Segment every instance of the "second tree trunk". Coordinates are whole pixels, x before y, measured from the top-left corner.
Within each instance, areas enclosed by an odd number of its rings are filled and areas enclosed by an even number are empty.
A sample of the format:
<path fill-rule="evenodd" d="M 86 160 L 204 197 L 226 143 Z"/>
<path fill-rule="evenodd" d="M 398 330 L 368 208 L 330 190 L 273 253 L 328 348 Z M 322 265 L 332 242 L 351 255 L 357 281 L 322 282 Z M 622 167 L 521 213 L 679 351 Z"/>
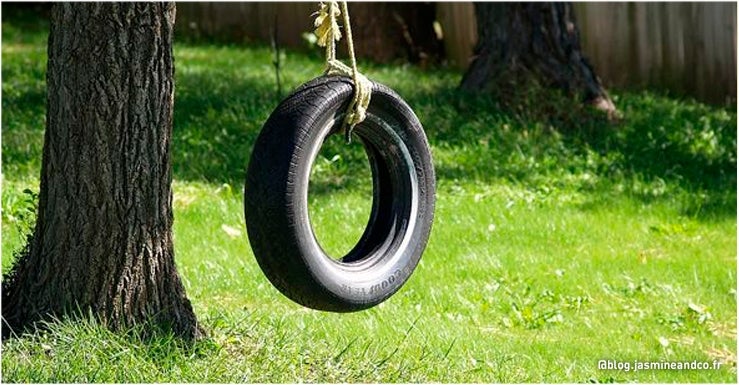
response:
<path fill-rule="evenodd" d="M 615 107 L 603 87 L 593 68 L 580 51 L 579 35 L 571 4 L 567 3 L 475 3 L 478 28 L 478 41 L 474 59 L 462 81 L 461 88 L 471 91 L 503 91 L 507 88 L 529 85 L 533 82 L 544 87 L 555 88 L 571 95 L 580 95 L 583 102 L 610 113 L 615 112 Z"/>

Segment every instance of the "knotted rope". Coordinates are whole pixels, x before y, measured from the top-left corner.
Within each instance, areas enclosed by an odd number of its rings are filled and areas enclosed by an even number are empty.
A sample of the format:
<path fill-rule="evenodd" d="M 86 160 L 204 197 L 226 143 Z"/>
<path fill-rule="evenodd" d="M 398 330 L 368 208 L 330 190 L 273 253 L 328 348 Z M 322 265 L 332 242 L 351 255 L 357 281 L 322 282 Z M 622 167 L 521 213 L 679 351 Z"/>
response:
<path fill-rule="evenodd" d="M 318 46 L 326 47 L 326 66 L 325 75 L 341 75 L 353 78 L 355 92 L 344 119 L 343 125 L 346 141 L 350 144 L 352 129 L 366 118 L 366 113 L 371 98 L 372 82 L 358 71 L 354 51 L 353 41 L 347 3 L 346 1 L 341 1 L 341 11 L 336 1 L 330 1 L 326 3 L 321 2 L 319 11 L 314 23 Z M 343 14 L 343 22 L 346 32 L 347 45 L 351 67 L 336 59 L 336 41 L 340 40 L 341 34 L 336 17 Z"/>

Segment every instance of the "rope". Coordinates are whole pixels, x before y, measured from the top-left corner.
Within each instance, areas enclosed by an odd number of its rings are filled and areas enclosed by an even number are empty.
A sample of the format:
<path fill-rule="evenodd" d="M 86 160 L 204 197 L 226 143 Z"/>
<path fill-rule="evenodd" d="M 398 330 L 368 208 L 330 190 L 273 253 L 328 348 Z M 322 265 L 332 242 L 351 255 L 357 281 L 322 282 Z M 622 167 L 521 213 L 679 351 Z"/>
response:
<path fill-rule="evenodd" d="M 366 113 L 371 98 L 372 82 L 358 71 L 357 67 L 347 3 L 346 1 L 342 1 L 340 11 L 336 1 L 331 1 L 326 4 L 321 2 L 319 11 L 314 23 L 316 28 L 315 33 L 318 38 L 317 45 L 326 47 L 326 66 L 325 75 L 341 75 L 353 78 L 355 89 L 353 98 L 349 105 L 342 125 L 347 143 L 351 143 L 351 135 L 354 127 L 366 119 Z M 343 22 L 346 32 L 347 45 L 351 67 L 336 59 L 336 41 L 340 40 L 341 34 L 336 17 L 343 14 Z"/>

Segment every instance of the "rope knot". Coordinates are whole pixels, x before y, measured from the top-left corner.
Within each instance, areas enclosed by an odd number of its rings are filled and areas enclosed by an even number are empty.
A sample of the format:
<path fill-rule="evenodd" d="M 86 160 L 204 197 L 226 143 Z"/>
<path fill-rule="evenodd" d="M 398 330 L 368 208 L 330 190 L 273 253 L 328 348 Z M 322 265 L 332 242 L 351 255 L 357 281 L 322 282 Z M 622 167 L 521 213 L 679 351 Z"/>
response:
<path fill-rule="evenodd" d="M 360 73 L 357 68 L 347 4 L 345 0 L 341 2 L 341 12 L 336 1 L 325 3 L 321 2 L 319 11 L 314 22 L 316 28 L 314 32 L 318 39 L 317 45 L 326 47 L 326 66 L 325 75 L 339 75 L 351 77 L 354 83 L 354 96 L 349 106 L 342 125 L 347 143 L 351 142 L 352 131 L 356 125 L 364 121 L 371 97 L 372 83 L 368 78 Z M 344 26 L 346 30 L 346 38 L 351 67 L 336 59 L 336 41 L 340 40 L 341 34 L 336 18 L 343 14 Z"/>

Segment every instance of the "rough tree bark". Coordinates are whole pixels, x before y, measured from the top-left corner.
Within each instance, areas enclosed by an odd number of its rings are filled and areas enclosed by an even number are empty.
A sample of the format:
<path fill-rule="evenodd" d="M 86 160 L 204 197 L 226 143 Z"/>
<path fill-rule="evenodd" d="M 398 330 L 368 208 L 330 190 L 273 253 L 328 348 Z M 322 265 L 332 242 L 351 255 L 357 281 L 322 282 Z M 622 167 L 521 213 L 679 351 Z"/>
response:
<path fill-rule="evenodd" d="M 479 40 L 475 50 L 475 57 L 461 83 L 461 89 L 473 91 L 492 91 L 510 88 L 534 82 L 545 87 L 560 89 L 570 95 L 580 95 L 584 102 L 612 115 L 617 110 L 591 66 L 580 50 L 579 34 L 571 3 L 506 3 L 486 2 L 475 4 Z"/>
<path fill-rule="evenodd" d="M 355 50 L 358 57 L 371 59 L 380 62 L 390 62 L 399 58 L 423 65 L 441 61 L 444 54 L 443 42 L 436 36 L 433 25 L 436 15 L 436 4 L 421 2 L 412 3 L 364 2 L 349 2 L 349 11 L 351 18 Z M 339 44 L 340 51 L 345 54 L 345 44 L 342 40 Z"/>
<path fill-rule="evenodd" d="M 201 331 L 174 264 L 170 144 L 174 95 L 172 39 L 175 11 L 174 3 L 55 3 L 52 10 L 48 48 L 47 97 L 47 124 L 44 143 L 37 223 L 25 251 L 3 282 L 3 335 L 49 317 L 91 311 L 103 323 L 114 329 L 155 321 L 186 338 L 197 338 Z"/>

